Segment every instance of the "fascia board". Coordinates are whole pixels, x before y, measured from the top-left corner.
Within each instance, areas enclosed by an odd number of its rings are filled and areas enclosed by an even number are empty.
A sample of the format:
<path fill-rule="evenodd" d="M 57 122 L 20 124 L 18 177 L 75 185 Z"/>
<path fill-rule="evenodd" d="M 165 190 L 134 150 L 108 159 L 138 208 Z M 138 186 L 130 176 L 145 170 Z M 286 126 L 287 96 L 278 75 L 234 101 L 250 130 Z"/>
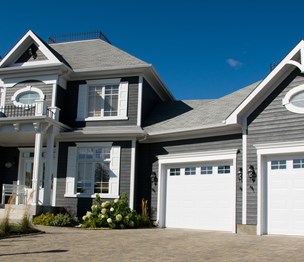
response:
<path fill-rule="evenodd" d="M 284 74 L 284 71 L 288 71 L 286 72 L 292 71 L 292 66 L 287 62 L 289 61 L 295 56 L 297 52 L 299 52 L 304 45 L 304 41 L 303 40 L 298 43 L 294 49 L 290 51 L 288 55 L 275 67 L 275 69 L 270 72 L 266 77 L 243 102 L 239 105 L 225 121 L 228 124 L 233 124 L 238 122 L 238 117 L 249 105 L 254 99 L 257 95 L 258 96 L 261 92 L 273 79 L 280 78 L 280 74 Z"/>

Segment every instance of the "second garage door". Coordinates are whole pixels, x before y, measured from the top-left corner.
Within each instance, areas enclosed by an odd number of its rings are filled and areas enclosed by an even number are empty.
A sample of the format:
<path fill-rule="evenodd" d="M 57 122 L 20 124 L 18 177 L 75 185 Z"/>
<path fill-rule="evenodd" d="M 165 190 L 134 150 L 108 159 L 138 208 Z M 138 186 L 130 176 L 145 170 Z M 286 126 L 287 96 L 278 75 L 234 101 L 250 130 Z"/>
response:
<path fill-rule="evenodd" d="M 267 216 L 268 234 L 304 235 L 304 156 L 299 156 L 289 157 L 279 156 L 268 159 L 267 164 L 267 187 L 268 207 Z"/>
<path fill-rule="evenodd" d="M 195 164 L 190 164 L 170 167 L 167 171 L 166 210 L 166 227 L 200 229 L 210 230 L 229 231 L 233 231 L 235 200 L 233 170 L 232 162 L 226 162 Z"/>

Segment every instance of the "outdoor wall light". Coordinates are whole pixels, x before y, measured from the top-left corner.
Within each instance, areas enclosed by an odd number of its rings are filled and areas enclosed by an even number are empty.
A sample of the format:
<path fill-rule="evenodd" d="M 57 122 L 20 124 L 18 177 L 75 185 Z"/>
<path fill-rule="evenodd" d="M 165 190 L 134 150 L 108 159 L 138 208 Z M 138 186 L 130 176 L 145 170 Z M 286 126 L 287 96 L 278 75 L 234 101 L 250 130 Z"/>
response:
<path fill-rule="evenodd" d="M 242 182 L 243 180 L 243 172 L 242 168 L 239 168 L 238 172 L 237 173 L 239 182 Z"/>
<path fill-rule="evenodd" d="M 9 169 L 10 168 L 16 163 L 13 162 L 6 162 L 4 165 L 5 167 Z"/>
<path fill-rule="evenodd" d="M 248 169 L 248 175 L 249 179 L 251 179 L 253 183 L 257 180 L 256 179 L 257 176 L 254 168 L 253 165 L 250 165 Z"/>
<path fill-rule="evenodd" d="M 154 172 L 153 171 L 150 177 L 152 183 L 156 186 L 158 182 L 158 178 L 156 173 Z"/>

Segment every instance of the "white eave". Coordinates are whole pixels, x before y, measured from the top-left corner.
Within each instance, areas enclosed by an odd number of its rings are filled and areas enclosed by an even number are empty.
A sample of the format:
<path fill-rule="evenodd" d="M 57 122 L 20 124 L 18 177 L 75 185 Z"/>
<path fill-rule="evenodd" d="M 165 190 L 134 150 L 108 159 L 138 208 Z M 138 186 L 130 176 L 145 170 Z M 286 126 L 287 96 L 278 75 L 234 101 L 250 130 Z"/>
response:
<path fill-rule="evenodd" d="M 302 39 L 296 46 L 295 48 L 291 50 L 289 54 L 277 65 L 273 71 L 267 75 L 267 76 L 255 89 L 232 113 L 229 117 L 225 120 L 226 124 L 231 124 L 240 123 L 241 119 L 241 115 L 247 115 L 253 111 L 276 87 L 297 67 L 298 67 L 303 74 L 304 70 L 304 42 Z"/>
<path fill-rule="evenodd" d="M 158 132 L 159 131 L 151 132 L 147 131 L 147 137 L 140 142 L 146 143 L 159 142 L 190 139 L 201 138 L 219 136 L 235 134 L 241 134 L 241 126 L 237 124 L 228 125 L 224 124 L 219 124 L 209 125 L 204 127 L 200 127 L 188 129 L 181 129 L 169 130 Z"/>

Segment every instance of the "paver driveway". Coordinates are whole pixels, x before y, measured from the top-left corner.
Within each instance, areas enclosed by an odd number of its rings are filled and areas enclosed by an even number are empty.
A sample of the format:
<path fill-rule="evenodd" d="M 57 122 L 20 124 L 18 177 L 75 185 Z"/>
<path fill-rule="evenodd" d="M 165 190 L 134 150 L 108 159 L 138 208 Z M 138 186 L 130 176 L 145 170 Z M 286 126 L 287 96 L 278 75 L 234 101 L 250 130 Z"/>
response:
<path fill-rule="evenodd" d="M 304 237 L 260 236 L 255 236 L 194 230 L 166 229 L 109 230 L 87 230 L 72 228 L 39 227 L 47 233 L 43 234 L 4 239 L 0 239 L 0 261 L 97 261 L 243 261 L 304 261 Z"/>

